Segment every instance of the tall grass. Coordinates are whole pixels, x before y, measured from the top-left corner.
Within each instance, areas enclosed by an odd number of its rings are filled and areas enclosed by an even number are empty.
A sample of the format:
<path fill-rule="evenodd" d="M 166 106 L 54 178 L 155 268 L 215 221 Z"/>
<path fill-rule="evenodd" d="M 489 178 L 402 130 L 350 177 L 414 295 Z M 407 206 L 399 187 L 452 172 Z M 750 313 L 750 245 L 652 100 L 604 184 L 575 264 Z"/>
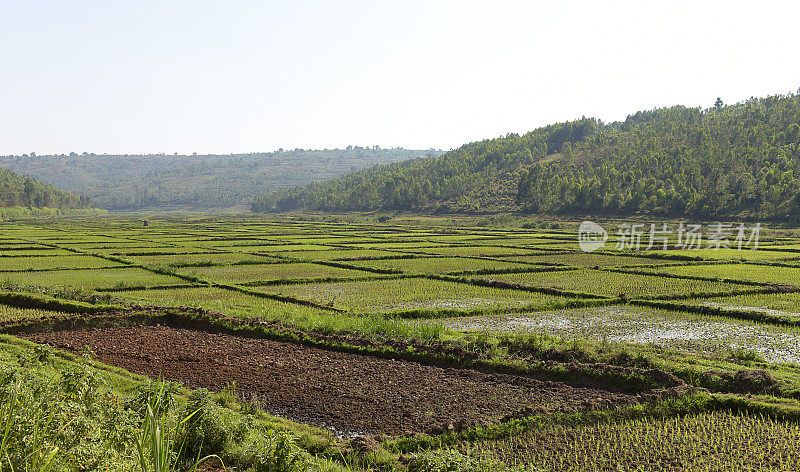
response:
<path fill-rule="evenodd" d="M 15 471 L 48 472 L 53 469 L 59 448 L 48 444 L 46 440 L 46 433 L 53 425 L 55 418 L 51 410 L 39 410 L 35 417 L 31 419 L 34 426 L 27 437 L 22 437 L 17 433 L 25 427 L 19 423 L 21 386 L 17 381 L 11 389 L 10 394 L 0 406 L 0 424 L 2 428 L 2 436 L 0 440 L 0 471 Z"/>
<path fill-rule="evenodd" d="M 184 441 L 179 442 L 179 429 L 189 421 L 199 410 L 195 411 L 179 421 L 175 426 L 171 425 L 167 412 L 163 407 L 163 389 L 155 395 L 151 395 L 146 407 L 146 412 L 138 436 L 135 441 L 139 470 L 143 472 L 174 472 L 179 470 L 193 472 L 203 463 L 211 459 L 221 460 L 217 455 L 208 455 L 202 458 L 198 456 L 188 468 L 178 467 L 181 454 L 184 448 Z"/>

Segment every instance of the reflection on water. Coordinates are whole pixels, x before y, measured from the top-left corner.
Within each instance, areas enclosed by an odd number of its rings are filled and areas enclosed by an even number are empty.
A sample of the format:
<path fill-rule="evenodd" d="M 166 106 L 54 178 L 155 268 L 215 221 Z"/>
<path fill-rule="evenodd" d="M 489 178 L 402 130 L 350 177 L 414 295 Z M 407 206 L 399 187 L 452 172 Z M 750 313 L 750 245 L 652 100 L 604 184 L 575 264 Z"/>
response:
<path fill-rule="evenodd" d="M 800 330 L 727 319 L 625 305 L 527 313 L 523 314 L 452 318 L 444 321 L 447 327 L 462 331 L 529 332 L 544 333 L 567 338 L 585 338 L 597 341 L 633 342 L 708 353 L 723 353 L 730 350 L 743 349 L 759 353 L 770 362 L 800 363 Z"/>
<path fill-rule="evenodd" d="M 713 302 L 705 302 L 700 305 L 729 310 L 735 310 L 757 312 L 775 316 L 781 316 L 800 317 L 800 313 L 793 312 L 775 309 L 764 306 L 747 306 Z"/>

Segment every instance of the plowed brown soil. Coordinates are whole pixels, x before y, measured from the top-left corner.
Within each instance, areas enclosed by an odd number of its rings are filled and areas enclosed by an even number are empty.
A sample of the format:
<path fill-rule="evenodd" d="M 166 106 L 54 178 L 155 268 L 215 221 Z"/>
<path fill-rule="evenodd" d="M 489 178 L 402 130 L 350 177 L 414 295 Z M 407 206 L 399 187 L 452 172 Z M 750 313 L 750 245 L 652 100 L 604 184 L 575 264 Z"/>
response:
<path fill-rule="evenodd" d="M 295 420 L 344 430 L 396 434 L 437 431 L 444 428 L 494 422 L 528 409 L 579 409 L 608 406 L 633 401 L 635 397 L 598 389 L 574 387 L 563 383 L 525 376 L 485 373 L 467 369 L 456 369 L 333 351 L 281 342 L 156 325 L 94 329 L 75 329 L 19 334 L 31 340 L 74 352 L 90 346 L 100 361 L 134 372 L 181 382 L 190 387 L 204 387 L 218 391 L 235 380 L 238 392 L 247 396 L 256 396 L 268 410 Z"/>

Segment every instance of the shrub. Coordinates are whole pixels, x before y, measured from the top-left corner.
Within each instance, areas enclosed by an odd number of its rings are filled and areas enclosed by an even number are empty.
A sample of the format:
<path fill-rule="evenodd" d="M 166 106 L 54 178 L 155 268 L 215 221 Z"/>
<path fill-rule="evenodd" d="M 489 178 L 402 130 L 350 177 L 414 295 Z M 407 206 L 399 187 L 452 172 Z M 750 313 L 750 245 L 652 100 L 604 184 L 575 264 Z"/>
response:
<path fill-rule="evenodd" d="M 308 465 L 303 461 L 302 451 L 295 443 L 295 438 L 290 433 L 282 432 L 267 431 L 266 438 L 266 446 L 257 451 L 253 458 L 253 472 L 302 472 L 308 470 Z"/>
<path fill-rule="evenodd" d="M 250 417 L 238 415 L 226 408 L 221 407 L 214 402 L 211 392 L 205 389 L 197 389 L 190 394 L 185 410 L 184 417 L 192 416 L 186 424 L 185 435 L 185 454 L 191 457 L 201 453 L 206 454 L 221 454 L 233 442 L 240 442 L 252 427 L 246 420 Z"/>
<path fill-rule="evenodd" d="M 0 470 L 39 471 L 58 471 L 75 470 L 76 466 L 83 470 L 130 469 L 129 450 L 136 423 L 134 415 L 120 406 L 115 395 L 104 387 L 105 377 L 85 364 L 52 365 L 52 352 L 46 347 L 38 347 L 20 355 L 18 361 L 8 361 L 0 375 Z"/>

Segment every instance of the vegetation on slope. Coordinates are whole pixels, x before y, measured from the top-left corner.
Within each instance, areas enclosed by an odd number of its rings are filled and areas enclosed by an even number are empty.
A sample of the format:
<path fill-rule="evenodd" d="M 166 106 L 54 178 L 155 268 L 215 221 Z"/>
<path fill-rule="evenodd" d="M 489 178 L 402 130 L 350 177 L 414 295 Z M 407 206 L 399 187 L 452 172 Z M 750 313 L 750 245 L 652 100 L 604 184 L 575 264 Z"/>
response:
<path fill-rule="evenodd" d="M 41 179 L 66 190 L 88 195 L 98 207 L 113 210 L 161 209 L 171 207 L 181 207 L 185 209 L 222 208 L 245 204 L 260 193 L 306 184 L 311 181 L 329 179 L 375 164 L 386 164 L 438 152 L 396 149 L 364 148 L 356 146 L 341 150 L 305 150 L 299 149 L 266 153 L 219 155 L 99 155 L 93 154 L 0 156 L 0 166 Z"/>
<path fill-rule="evenodd" d="M 370 168 L 330 181 L 260 196 L 253 201 L 252 210 L 261 212 L 303 209 L 338 211 L 407 210 L 441 212 L 474 212 L 519 211 L 548 214 L 603 213 L 613 215 L 642 214 L 697 217 L 743 217 L 783 219 L 800 215 L 800 96 L 793 94 L 748 100 L 728 107 L 718 104 L 711 110 L 678 106 L 635 113 L 622 122 L 607 124 L 592 118 L 547 126 L 523 135 L 510 134 L 504 137 L 467 144 L 442 156 Z"/>
<path fill-rule="evenodd" d="M 66 192 L 53 186 L 23 175 L 18 174 L 7 169 L 0 168 L 0 207 L 29 207 L 44 208 L 71 209 L 89 208 L 92 204 L 89 198 Z"/>

